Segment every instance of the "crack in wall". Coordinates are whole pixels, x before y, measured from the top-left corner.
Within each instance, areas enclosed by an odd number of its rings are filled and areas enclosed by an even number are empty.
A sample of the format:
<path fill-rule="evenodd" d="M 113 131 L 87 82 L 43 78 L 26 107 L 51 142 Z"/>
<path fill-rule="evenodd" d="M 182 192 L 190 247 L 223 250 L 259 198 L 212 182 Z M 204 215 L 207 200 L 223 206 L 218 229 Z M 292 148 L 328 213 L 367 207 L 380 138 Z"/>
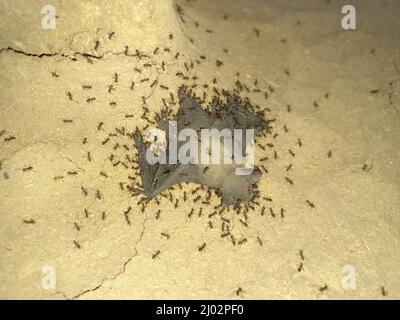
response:
<path fill-rule="evenodd" d="M 393 100 L 393 95 L 395 94 L 395 90 L 394 85 L 396 82 L 400 81 L 400 79 L 395 79 L 397 80 L 394 80 L 389 83 L 390 89 L 389 95 L 388 96 L 389 100 L 389 104 L 393 107 L 397 114 L 398 116 L 399 114 L 399 112 L 397 108 L 396 104 Z"/>
<path fill-rule="evenodd" d="M 80 170 L 84 172 L 86 172 L 86 170 L 81 167 L 78 162 L 77 162 L 72 159 L 67 155 L 64 154 L 60 151 L 62 147 L 57 144 L 57 143 L 50 141 L 45 141 L 37 140 L 39 141 L 35 141 L 23 146 L 17 150 L 13 152 L 8 156 L 0 160 L 3 163 L 9 161 L 13 158 L 19 153 L 27 148 L 32 147 L 36 145 L 54 145 L 57 150 L 57 152 L 61 158 L 67 160 L 67 161 L 72 163 Z"/>
<path fill-rule="evenodd" d="M 119 272 L 111 276 L 103 278 L 100 282 L 100 283 L 93 287 L 88 289 L 86 289 L 71 297 L 69 297 L 62 291 L 58 291 L 54 294 L 59 294 L 63 296 L 66 300 L 73 300 L 78 299 L 84 295 L 90 292 L 93 292 L 99 289 L 103 286 L 106 281 L 113 281 L 126 271 L 127 264 L 128 265 L 138 254 L 137 246 L 138 246 L 142 239 L 146 228 L 146 223 L 148 218 L 146 217 L 143 222 L 143 225 L 141 233 L 139 237 L 138 241 L 136 241 L 134 251 L 135 251 L 133 255 L 128 258 L 123 264 L 122 267 Z"/>
<path fill-rule="evenodd" d="M 115 51 L 107 51 L 99 55 L 97 55 L 85 52 L 74 52 L 71 54 L 57 52 L 55 53 L 36 53 L 28 52 L 10 47 L 6 47 L 1 49 L 0 50 L 0 54 L 4 52 L 10 52 L 27 56 L 32 57 L 42 58 L 47 57 L 61 57 L 69 59 L 73 61 L 77 61 L 76 56 L 80 56 L 89 59 L 94 59 L 99 60 L 109 55 L 118 56 L 123 55 L 129 57 L 134 57 L 139 59 L 144 58 L 150 58 L 150 56 L 143 54 L 136 50 L 135 54 L 128 53 L 128 50 L 113 52 Z"/>

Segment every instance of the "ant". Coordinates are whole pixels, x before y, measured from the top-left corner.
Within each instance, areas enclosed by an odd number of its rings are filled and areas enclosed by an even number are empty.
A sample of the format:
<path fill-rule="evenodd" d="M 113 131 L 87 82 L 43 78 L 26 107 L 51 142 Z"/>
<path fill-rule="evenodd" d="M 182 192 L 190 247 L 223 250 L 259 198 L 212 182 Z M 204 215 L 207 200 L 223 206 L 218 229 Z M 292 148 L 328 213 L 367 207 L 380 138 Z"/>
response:
<path fill-rule="evenodd" d="M 363 165 L 362 170 L 366 172 L 369 172 L 373 167 L 373 163 L 369 166 L 366 164 Z"/>
<path fill-rule="evenodd" d="M 153 260 L 157 258 L 158 256 L 159 258 L 159 256 L 161 252 L 162 251 L 158 250 L 152 255 L 152 258 Z"/>
<path fill-rule="evenodd" d="M 170 239 L 170 235 L 166 232 L 162 232 L 161 235 L 167 239 Z"/>
<path fill-rule="evenodd" d="M 75 240 L 73 241 L 76 247 L 76 248 L 81 249 L 81 246 L 79 242 Z"/>
<path fill-rule="evenodd" d="M 285 177 L 285 179 L 289 184 L 293 185 L 294 184 L 293 180 L 289 179 L 291 178 Z"/>
<path fill-rule="evenodd" d="M 100 41 L 97 40 L 95 43 L 94 50 L 97 51 L 100 45 Z"/>
<path fill-rule="evenodd" d="M 206 243 L 204 243 L 197 249 L 201 252 L 206 248 Z"/>
<path fill-rule="evenodd" d="M 303 269 L 303 263 L 301 262 L 297 269 L 298 272 L 301 272 Z"/>
<path fill-rule="evenodd" d="M 22 221 L 26 224 L 34 224 L 37 222 L 32 218 L 28 220 L 25 219 Z"/>
<path fill-rule="evenodd" d="M 109 33 L 108 32 L 108 37 L 110 41 L 115 35 L 115 32 L 113 31 Z"/>
<path fill-rule="evenodd" d="M 298 140 L 297 139 L 299 147 L 303 147 L 301 146 L 303 145 L 301 140 L 299 137 Z"/>
<path fill-rule="evenodd" d="M 306 202 L 311 208 L 315 208 L 315 205 L 311 202 L 308 200 L 306 200 Z"/>
<path fill-rule="evenodd" d="M 131 222 L 128 215 L 129 211 L 125 211 L 124 214 L 125 219 L 127 224 L 130 225 L 131 225 Z"/>
<path fill-rule="evenodd" d="M 100 170 L 100 175 L 101 175 L 106 178 L 108 178 L 108 176 L 105 172 L 101 171 Z"/>
<path fill-rule="evenodd" d="M 328 285 L 326 283 L 324 286 L 319 288 L 319 291 L 322 292 L 326 291 L 328 289 Z"/>

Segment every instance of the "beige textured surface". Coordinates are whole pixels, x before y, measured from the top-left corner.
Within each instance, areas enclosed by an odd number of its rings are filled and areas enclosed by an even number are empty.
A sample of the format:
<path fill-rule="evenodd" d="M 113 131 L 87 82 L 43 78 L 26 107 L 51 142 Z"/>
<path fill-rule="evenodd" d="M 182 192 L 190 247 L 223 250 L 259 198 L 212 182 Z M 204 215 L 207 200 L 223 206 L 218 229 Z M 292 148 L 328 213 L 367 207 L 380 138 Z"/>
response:
<path fill-rule="evenodd" d="M 179 1 L 184 11 L 182 22 L 171 1 L 52 1 L 59 17 L 56 30 L 43 30 L 40 26 L 42 1 L 2 1 L 0 5 L 0 48 L 14 48 L 0 52 L 0 131 L 5 130 L 0 139 L 0 298 L 62 299 L 67 298 L 163 298 L 235 299 L 238 288 L 242 288 L 238 298 L 253 299 L 278 298 L 373 298 L 400 298 L 400 199 L 399 195 L 400 123 L 400 5 L 398 1 L 353 1 L 357 11 L 357 31 L 344 31 L 340 25 L 342 3 L 337 1 Z M 218 219 L 206 217 L 213 211 L 212 206 L 204 205 L 202 217 L 197 215 L 200 203 L 193 204 L 192 186 L 185 186 L 190 200 L 185 204 L 178 189 L 171 192 L 181 201 L 178 208 L 161 196 L 159 207 L 153 200 L 142 213 L 136 199 L 118 187 L 133 171 L 112 165 L 108 158 L 112 152 L 121 159 L 126 151 L 113 149 L 114 143 L 127 144 L 133 157 L 132 139 L 120 136 L 102 146 L 102 140 L 117 127 L 124 126 L 129 132 L 147 122 L 140 118 L 143 95 L 152 114 L 162 107 L 162 98 L 169 100 L 169 91 L 175 94 L 182 83 L 199 85 L 194 89 L 200 97 L 204 89 L 211 98 L 213 88 L 231 90 L 237 79 L 236 72 L 240 72 L 240 81 L 253 90 L 255 78 L 262 93 L 252 92 L 246 94 L 254 104 L 269 108 L 276 121 L 275 130 L 279 135 L 273 142 L 280 159 L 264 163 L 269 172 L 258 185 L 262 196 L 273 198 L 271 206 L 278 216 L 262 215 L 260 206 L 248 212 L 248 228 L 230 216 L 237 241 L 246 237 L 247 243 L 234 245 L 222 236 Z M 55 266 L 58 284 L 55 290 L 41 289 L 42 268 L 45 264 Z M 355 266 L 357 273 L 357 289 L 347 291 L 341 287 L 342 269 L 346 265 Z M 184 62 L 195 66 L 187 73 L 199 79 L 187 81 L 175 76 L 178 71 L 186 73 Z M 148 60 L 124 55 L 125 45 L 132 55 L 136 49 L 151 56 Z M 256 158 L 273 157 L 273 150 L 257 148 Z M 125 221 L 123 211 L 132 206 L 129 226 Z M 156 79 L 170 90 L 149 86 Z M 35 54 L 56 53 L 52 57 L 26 55 L 15 51 Z M 81 185 L 88 189 L 88 197 L 82 194 Z M 306 199 L 316 204 L 314 210 L 307 205 Z M 203 243 L 208 244 L 202 253 L 197 248 Z M 280 208 L 286 209 L 284 219 L 279 216 Z M 87 60 L 85 53 L 101 57 Z M 114 84 L 113 73 L 119 73 L 118 82 Z M 97 190 L 101 192 L 102 200 L 94 198 Z M 224 62 L 222 66 L 216 67 L 216 58 Z M 108 87 L 112 83 L 116 89 L 109 94 Z M 91 103 L 85 102 L 89 96 L 97 99 Z M 286 183 L 285 176 L 293 180 L 293 185 Z M 152 54 L 155 47 L 160 47 L 158 55 Z M 191 207 L 197 212 L 188 218 Z M 143 73 L 134 72 L 135 67 L 143 69 Z M 263 92 L 268 91 L 270 96 L 266 101 Z M 288 153 L 288 149 L 295 151 L 295 158 Z M 91 85 L 92 89 L 83 89 L 81 85 Z M 293 168 L 287 172 L 285 167 L 291 163 Z M 109 178 L 99 175 L 100 171 L 106 172 Z M 136 84 L 134 90 L 129 89 L 133 80 Z M 153 260 L 152 255 L 159 250 L 160 254 Z M 104 122 L 102 129 L 97 129 L 99 122 Z M 88 150 L 94 160 L 87 160 Z M 303 250 L 304 262 L 298 251 Z M 142 67 L 147 61 L 152 67 Z M 160 207 L 160 219 L 155 218 Z M 15 140 L 5 141 L 11 135 Z"/>

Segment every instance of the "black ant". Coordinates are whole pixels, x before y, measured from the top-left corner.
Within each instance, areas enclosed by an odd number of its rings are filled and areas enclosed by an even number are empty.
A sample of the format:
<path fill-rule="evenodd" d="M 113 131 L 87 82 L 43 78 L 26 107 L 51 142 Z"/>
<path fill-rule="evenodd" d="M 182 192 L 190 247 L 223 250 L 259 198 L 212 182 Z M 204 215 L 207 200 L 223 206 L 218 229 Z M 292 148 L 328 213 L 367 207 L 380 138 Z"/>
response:
<path fill-rule="evenodd" d="M 197 249 L 201 252 L 206 248 L 206 243 L 204 243 Z"/>
<path fill-rule="evenodd" d="M 152 258 L 153 260 L 157 258 L 158 256 L 159 258 L 159 256 L 161 252 L 162 251 L 158 250 L 152 255 Z"/>

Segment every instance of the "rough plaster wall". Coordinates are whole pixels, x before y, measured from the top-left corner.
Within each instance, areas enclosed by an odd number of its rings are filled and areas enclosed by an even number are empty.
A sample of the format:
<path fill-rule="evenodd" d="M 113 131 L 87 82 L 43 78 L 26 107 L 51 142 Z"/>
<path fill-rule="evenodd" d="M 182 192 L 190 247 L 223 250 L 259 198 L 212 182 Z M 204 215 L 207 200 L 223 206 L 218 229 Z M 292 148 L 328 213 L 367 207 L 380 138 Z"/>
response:
<path fill-rule="evenodd" d="M 344 31 L 340 26 L 342 3 L 322 1 L 178 1 L 184 10 L 183 23 L 170 1 L 52 1 L 59 17 L 56 30 L 43 30 L 40 25 L 42 1 L 4 1 L 0 2 L 1 19 L 0 58 L 1 88 L 0 131 L 5 130 L 0 139 L 1 174 L 0 179 L 0 297 L 51 299 L 76 298 L 320 298 L 400 298 L 399 239 L 400 78 L 399 23 L 400 6 L 397 1 L 356 1 L 358 27 L 356 31 Z M 235 232 L 246 243 L 234 245 L 221 236 L 220 228 L 209 228 L 207 216 L 211 211 L 204 205 L 204 215 L 188 217 L 191 208 L 199 208 L 191 196 L 185 204 L 178 190 L 171 191 L 180 199 L 179 208 L 161 197 L 159 206 L 152 201 L 142 213 L 136 199 L 119 189 L 119 182 L 126 181 L 129 172 L 120 166 L 113 167 L 108 160 L 114 144 L 102 144 L 108 132 L 122 126 L 132 131 L 147 122 L 140 118 L 143 95 L 151 111 L 160 109 L 165 99 L 183 83 L 175 72 L 185 71 L 183 62 L 195 62 L 189 76 L 196 75 L 199 95 L 205 90 L 211 96 L 214 76 L 219 90 L 233 88 L 239 71 L 241 81 L 252 88 L 255 78 L 262 93 L 251 92 L 247 95 L 254 103 L 268 107 L 277 119 L 274 146 L 280 158 L 264 163 L 269 172 L 258 185 L 262 196 L 273 198 L 271 206 L 278 215 L 260 215 L 260 206 L 249 212 L 248 228 L 236 221 Z M 357 289 L 345 291 L 341 286 L 342 268 L 351 264 L 357 269 Z M 49 291 L 41 288 L 43 265 L 56 266 L 57 288 Z M 152 67 L 144 70 L 142 61 L 132 56 L 136 49 L 149 55 Z M 139 80 L 146 77 L 168 86 L 168 91 Z M 257 159 L 274 154 L 269 150 L 256 149 Z M 134 155 L 130 137 L 118 137 L 118 142 L 127 144 Z M 263 94 L 270 86 L 274 89 L 266 101 Z M 130 205 L 129 225 L 123 214 Z M 139 74 L 132 69 L 139 66 L 145 71 Z M 216 58 L 224 62 L 220 68 L 215 65 Z M 88 190 L 87 198 L 82 194 L 81 185 Z M 280 208 L 286 209 L 284 219 L 279 214 Z M 203 252 L 197 249 L 204 243 L 208 244 Z M 207 91 L 201 87 L 204 82 L 211 86 Z M 152 54 L 156 46 L 161 48 L 157 55 Z M 113 78 L 114 72 L 119 74 L 118 83 Z M 83 89 L 81 85 L 91 85 L 93 89 Z M 91 104 L 86 101 L 91 97 L 97 98 Z M 87 161 L 88 150 L 94 159 Z M 107 92 L 112 83 L 116 90 Z M 288 176 L 295 184 L 286 183 Z M 4 141 L 14 135 L 16 140 Z M 97 189 L 102 199 L 96 199 Z M 312 209 L 306 199 L 316 206 Z"/>

